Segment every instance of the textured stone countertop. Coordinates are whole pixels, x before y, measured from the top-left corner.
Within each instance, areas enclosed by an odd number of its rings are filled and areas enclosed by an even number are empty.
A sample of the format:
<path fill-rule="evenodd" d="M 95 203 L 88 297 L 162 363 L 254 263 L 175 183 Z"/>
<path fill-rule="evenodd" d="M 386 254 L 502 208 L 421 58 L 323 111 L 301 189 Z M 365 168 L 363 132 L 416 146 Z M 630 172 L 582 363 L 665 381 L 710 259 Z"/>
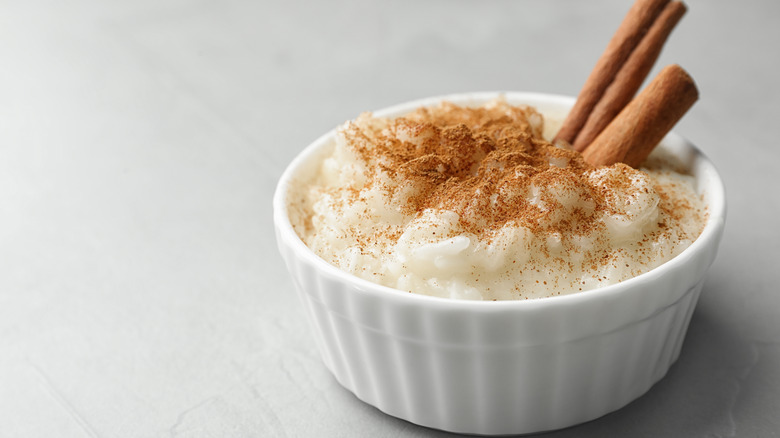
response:
<path fill-rule="evenodd" d="M 319 135 L 359 113 L 416 98 L 465 91 L 513 90 L 575 95 L 628 8 L 630 2 L 557 0 L 479 2 L 459 0 L 373 2 L 361 1 L 306 2 L 181 0 L 116 2 L 76 1 L 5 2 L 0 15 L 0 350 L 0 437 L 440 437 L 448 435 L 392 418 L 367 405 L 339 386 L 322 364 L 290 278 L 278 254 L 272 228 L 271 199 L 277 178 L 292 158 Z M 658 436 L 780 436 L 780 248 L 778 179 L 780 160 L 780 89 L 777 84 L 780 3 L 773 1 L 720 2 L 690 0 L 688 12 L 676 29 L 651 75 L 665 64 L 679 63 L 696 78 L 702 98 L 674 129 L 706 152 L 721 171 L 728 189 L 729 217 L 719 256 L 709 272 L 680 357 L 665 378 L 637 401 L 603 418 L 545 437 Z"/>

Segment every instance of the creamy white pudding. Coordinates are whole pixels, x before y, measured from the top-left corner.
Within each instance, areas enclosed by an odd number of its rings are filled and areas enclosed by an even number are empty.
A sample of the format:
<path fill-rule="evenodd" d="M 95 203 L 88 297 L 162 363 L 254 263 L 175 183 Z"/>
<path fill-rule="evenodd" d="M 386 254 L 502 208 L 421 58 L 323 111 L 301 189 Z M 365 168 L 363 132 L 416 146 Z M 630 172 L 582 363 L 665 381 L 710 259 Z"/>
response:
<path fill-rule="evenodd" d="M 693 184 L 693 178 L 678 171 L 674 161 L 658 150 L 638 170 L 622 164 L 597 167 L 586 164 L 578 152 L 545 141 L 545 118 L 532 107 L 512 106 L 500 99 L 472 109 L 447 103 L 418 110 L 400 118 L 388 119 L 364 114 L 340 127 L 332 146 L 315 168 L 297 177 L 289 195 L 289 215 L 294 228 L 305 243 L 323 259 L 349 273 L 383 285 L 410 292 L 457 299 L 496 300 L 539 298 L 578 292 L 620 282 L 650 270 L 677 255 L 699 236 L 708 214 Z"/>

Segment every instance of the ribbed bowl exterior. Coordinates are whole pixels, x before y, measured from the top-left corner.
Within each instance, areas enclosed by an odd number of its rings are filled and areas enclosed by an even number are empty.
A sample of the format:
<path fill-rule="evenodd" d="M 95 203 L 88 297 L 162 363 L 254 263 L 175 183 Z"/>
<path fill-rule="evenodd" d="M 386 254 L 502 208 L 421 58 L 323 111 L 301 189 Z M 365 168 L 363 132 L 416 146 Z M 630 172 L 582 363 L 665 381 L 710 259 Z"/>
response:
<path fill-rule="evenodd" d="M 297 236 L 287 220 L 285 194 L 294 170 L 330 140 L 328 134 L 316 142 L 289 167 L 278 186 L 274 202 L 277 241 L 315 334 L 324 363 L 342 385 L 364 401 L 389 414 L 420 425 L 460 433 L 495 435 L 528 433 L 558 429 L 600 417 L 633 401 L 664 376 L 677 357 L 702 287 L 704 275 L 715 256 L 725 220 L 725 197 L 720 179 L 709 161 L 686 141 L 670 133 L 663 143 L 688 163 L 709 205 L 710 215 L 706 229 L 693 245 L 674 259 L 648 273 L 613 286 L 572 295 L 525 301 L 485 302 L 458 301 L 411 294 L 379 286 L 344 273 L 313 254 Z M 505 93 L 508 102 L 567 108 L 571 98 L 523 93 Z M 479 102 L 497 96 L 495 92 L 443 97 L 456 103 Z M 392 108 L 378 114 L 398 114 L 443 98 L 432 98 Z"/>

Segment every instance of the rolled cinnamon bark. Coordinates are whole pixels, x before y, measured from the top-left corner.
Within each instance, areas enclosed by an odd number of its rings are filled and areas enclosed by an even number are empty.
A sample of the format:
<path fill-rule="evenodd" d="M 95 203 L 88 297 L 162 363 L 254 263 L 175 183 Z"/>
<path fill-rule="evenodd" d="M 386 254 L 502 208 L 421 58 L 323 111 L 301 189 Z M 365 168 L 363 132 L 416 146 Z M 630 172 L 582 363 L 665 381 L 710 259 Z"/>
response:
<path fill-rule="evenodd" d="M 575 150 L 583 151 L 625 106 L 630 102 L 645 79 L 660 54 L 665 43 L 675 26 L 686 12 L 686 6 L 681 1 L 673 1 L 666 6 L 637 46 L 630 55 L 589 115 L 586 122 L 572 143 Z"/>
<path fill-rule="evenodd" d="M 572 143 L 585 123 L 590 113 L 618 72 L 662 10 L 670 0 L 637 0 L 632 6 L 588 77 L 574 104 L 554 141 L 561 140 Z"/>
<path fill-rule="evenodd" d="M 678 65 L 669 65 L 662 70 L 640 94 L 627 105 L 597 137 L 583 153 L 584 160 L 593 165 L 610 165 L 621 161 L 637 169 L 655 147 L 695 102 L 698 98 L 698 90 L 695 83 L 689 74 Z"/>

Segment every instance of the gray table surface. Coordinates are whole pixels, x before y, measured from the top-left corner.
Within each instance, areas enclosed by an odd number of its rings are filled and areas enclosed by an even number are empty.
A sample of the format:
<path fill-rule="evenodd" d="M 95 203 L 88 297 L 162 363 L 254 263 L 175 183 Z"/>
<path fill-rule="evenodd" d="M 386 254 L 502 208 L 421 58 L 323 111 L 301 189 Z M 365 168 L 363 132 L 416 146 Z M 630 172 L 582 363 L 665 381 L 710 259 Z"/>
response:
<path fill-rule="evenodd" d="M 272 230 L 271 199 L 277 178 L 293 156 L 319 135 L 359 113 L 415 98 L 463 91 L 518 90 L 575 95 L 629 6 L 627 1 L 353 1 L 307 2 L 146 0 L 121 2 L 69 1 L 2 2 L 0 21 L 0 437 L 439 437 L 448 435 L 384 415 L 341 388 L 322 365 L 290 279 L 278 255 Z M 780 436 L 780 372 L 779 217 L 780 95 L 777 84 L 780 3 L 773 1 L 720 2 L 689 0 L 689 11 L 673 34 L 654 71 L 668 63 L 679 63 L 696 78 L 702 97 L 675 130 L 701 147 L 720 168 L 728 188 L 729 216 L 720 254 L 710 271 L 678 362 L 663 380 L 637 401 L 606 417 L 545 436 Z"/>

